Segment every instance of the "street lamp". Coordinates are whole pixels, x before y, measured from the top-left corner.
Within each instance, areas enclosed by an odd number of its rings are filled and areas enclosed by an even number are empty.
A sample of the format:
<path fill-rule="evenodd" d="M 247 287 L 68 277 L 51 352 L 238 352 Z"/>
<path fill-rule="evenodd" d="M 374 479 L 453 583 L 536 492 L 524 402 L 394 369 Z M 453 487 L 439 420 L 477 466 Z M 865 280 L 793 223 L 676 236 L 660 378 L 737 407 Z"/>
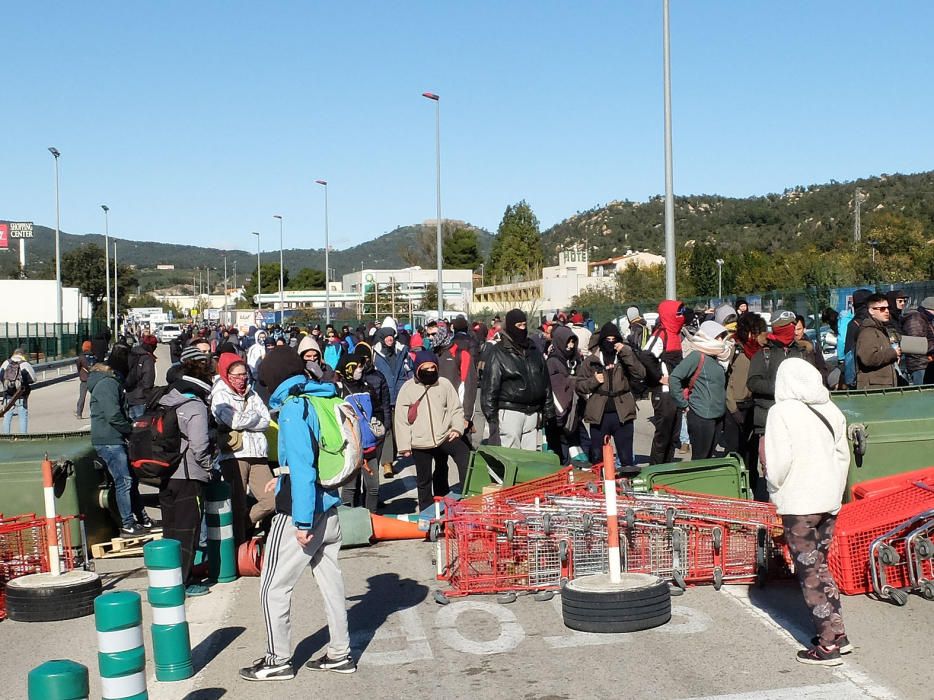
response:
<path fill-rule="evenodd" d="M 113 335 L 114 331 L 111 325 L 111 301 L 110 278 L 109 253 L 109 208 L 105 203 L 101 207 L 104 213 L 105 225 L 105 267 L 106 289 L 106 320 L 108 329 Z"/>
<path fill-rule="evenodd" d="M 55 193 L 56 215 L 55 252 L 56 296 L 57 350 L 57 355 L 61 358 L 62 352 L 63 296 L 62 292 L 61 269 L 60 230 L 59 162 L 60 152 L 54 147 L 48 147 L 49 152 L 53 155 L 55 171 Z"/>
<path fill-rule="evenodd" d="M 329 240 L 329 224 L 328 201 L 328 184 L 326 180 L 316 180 L 315 183 L 324 187 L 325 199 L 325 270 L 326 277 L 325 302 L 326 305 L 325 314 L 326 325 L 329 325 L 331 321 L 330 296 Z"/>
<path fill-rule="evenodd" d="M 261 310 L 261 270 L 260 247 L 260 232 L 253 232 L 251 233 L 257 237 L 257 309 Z"/>
<path fill-rule="evenodd" d="M 113 244 L 114 283 L 114 317 L 115 329 L 119 332 L 119 327 L 117 322 L 118 314 L 118 282 L 117 251 L 117 244 L 115 240 Z"/>
<path fill-rule="evenodd" d="M 673 186 L 672 144 L 670 66 L 669 0 L 663 0 L 664 106 L 664 132 L 665 168 L 665 247 L 666 269 L 666 298 L 671 299 L 676 299 L 676 281 L 675 238 Z"/>
<path fill-rule="evenodd" d="M 426 92 L 421 95 L 430 100 L 434 101 L 436 108 L 436 195 L 437 221 L 436 245 L 438 314 L 438 319 L 443 318 L 443 266 L 442 243 L 441 196 L 441 165 L 440 142 L 440 98 L 437 94 Z"/>
<path fill-rule="evenodd" d="M 722 267 L 724 263 L 724 259 L 716 259 L 716 263 L 718 267 L 718 299 L 722 300 Z"/>
<path fill-rule="evenodd" d="M 284 268 L 283 245 L 283 217 L 280 215 L 273 215 L 273 219 L 278 219 L 280 231 L 280 266 L 279 285 L 280 307 L 280 323 L 284 323 Z"/>

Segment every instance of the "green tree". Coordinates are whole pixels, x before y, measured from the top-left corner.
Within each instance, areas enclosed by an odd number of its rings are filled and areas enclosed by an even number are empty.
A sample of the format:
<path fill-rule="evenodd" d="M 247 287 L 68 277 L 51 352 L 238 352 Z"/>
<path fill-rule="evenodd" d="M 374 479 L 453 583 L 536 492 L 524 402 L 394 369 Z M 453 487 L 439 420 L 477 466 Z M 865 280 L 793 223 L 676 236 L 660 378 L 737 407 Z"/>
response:
<path fill-rule="evenodd" d="M 301 269 L 294 277 L 290 278 L 286 286 L 288 290 L 323 290 L 325 287 L 326 277 L 324 271 L 305 267 Z"/>
<path fill-rule="evenodd" d="M 103 314 L 104 302 L 106 294 L 106 271 L 105 256 L 103 248 L 94 244 L 84 244 L 62 255 L 61 273 L 63 286 L 80 288 L 82 294 L 88 297 L 94 309 L 95 316 Z M 135 272 L 126 265 L 118 264 L 117 269 L 118 292 L 117 296 L 121 308 L 126 308 L 129 294 L 135 291 L 138 283 Z"/>
<path fill-rule="evenodd" d="M 652 301 L 664 299 L 665 293 L 665 270 L 664 265 L 656 265 L 640 267 L 635 262 L 631 262 L 622 270 L 616 273 L 616 295 L 619 303 L 630 303 Z"/>
<path fill-rule="evenodd" d="M 473 270 L 479 267 L 482 261 L 475 231 L 463 228 L 457 228 L 453 233 L 450 238 L 444 241 L 443 260 L 446 268 L 465 269 Z"/>
<path fill-rule="evenodd" d="M 516 204 L 507 206 L 492 247 L 487 268 L 487 275 L 493 284 L 530 278 L 539 274 L 544 262 L 544 258 L 539 223 L 530 206 L 523 200 Z"/>
<path fill-rule="evenodd" d="M 261 264 L 262 294 L 268 294 L 279 292 L 279 273 L 280 267 L 278 263 L 265 263 Z M 257 292 L 257 283 L 254 273 L 244 287 L 244 294 L 249 301 Z M 287 268 L 284 275 L 284 285 L 287 290 L 289 287 L 289 276 Z"/>
<path fill-rule="evenodd" d="M 719 252 L 715 246 L 709 243 L 696 243 L 690 255 L 690 276 L 698 296 L 715 296 L 718 292 L 718 266 L 716 261 L 719 257 Z"/>
<path fill-rule="evenodd" d="M 160 300 L 150 293 L 145 293 L 135 296 L 130 302 L 130 308 L 155 308 L 157 307 L 165 309 L 165 305 Z"/>
<path fill-rule="evenodd" d="M 618 316 L 619 304 L 612 291 L 609 287 L 593 286 L 582 290 L 572 298 L 570 306 L 581 311 L 588 311 L 593 319 L 604 322 L 611 320 Z"/>

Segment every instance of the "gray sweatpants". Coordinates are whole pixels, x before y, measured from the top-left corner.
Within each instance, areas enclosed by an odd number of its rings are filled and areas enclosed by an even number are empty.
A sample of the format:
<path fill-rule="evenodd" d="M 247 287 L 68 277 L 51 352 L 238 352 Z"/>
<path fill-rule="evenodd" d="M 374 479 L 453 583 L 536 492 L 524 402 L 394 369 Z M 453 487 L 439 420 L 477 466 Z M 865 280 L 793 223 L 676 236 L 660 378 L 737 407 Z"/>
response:
<path fill-rule="evenodd" d="M 535 451 L 539 446 L 539 437 L 538 414 L 527 414 L 517 411 L 502 409 L 498 411 L 500 442 L 500 446 Z"/>
<path fill-rule="evenodd" d="M 312 539 L 306 547 L 300 547 L 295 537 L 296 529 L 290 516 L 278 513 L 274 516 L 267 541 L 265 561 L 260 580 L 261 607 L 263 612 L 267 636 L 267 662 L 274 664 L 288 663 L 292 657 L 290 630 L 291 597 L 294 587 L 305 570 L 310 565 L 323 598 L 329 633 L 328 656 L 333 659 L 344 659 L 350 651 L 344 584 L 337 557 L 341 546 L 341 530 L 336 507 L 316 516 L 312 531 Z"/>

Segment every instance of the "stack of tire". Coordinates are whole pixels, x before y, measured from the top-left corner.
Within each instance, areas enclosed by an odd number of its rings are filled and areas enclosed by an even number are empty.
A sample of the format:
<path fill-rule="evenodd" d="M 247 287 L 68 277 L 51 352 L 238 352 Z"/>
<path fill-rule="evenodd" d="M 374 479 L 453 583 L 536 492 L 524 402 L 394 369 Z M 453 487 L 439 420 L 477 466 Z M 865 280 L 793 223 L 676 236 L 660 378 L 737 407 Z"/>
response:
<path fill-rule="evenodd" d="M 650 629 L 668 623 L 671 617 L 671 598 L 668 584 L 655 576 L 635 573 L 622 573 L 620 584 L 609 584 L 607 575 L 587 576 L 572 580 L 562 588 L 562 608 L 564 623 L 568 628 L 583 632 L 606 633 L 624 633 Z"/>
<path fill-rule="evenodd" d="M 47 622 L 67 620 L 91 615 L 94 611 L 94 600 L 102 591 L 102 583 L 98 575 L 92 572 L 74 570 L 57 577 L 50 574 L 35 574 L 13 579 L 6 584 L 6 611 L 8 619 L 23 622 Z"/>

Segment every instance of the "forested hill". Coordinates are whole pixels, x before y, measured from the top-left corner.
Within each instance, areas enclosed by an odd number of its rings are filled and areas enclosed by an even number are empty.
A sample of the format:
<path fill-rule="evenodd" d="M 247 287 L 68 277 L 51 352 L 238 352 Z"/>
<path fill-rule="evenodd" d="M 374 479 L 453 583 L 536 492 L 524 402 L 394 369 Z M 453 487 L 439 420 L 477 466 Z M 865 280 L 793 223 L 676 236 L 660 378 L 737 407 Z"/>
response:
<path fill-rule="evenodd" d="M 746 252 L 751 250 L 791 252 L 812 244 L 822 251 L 832 250 L 842 242 L 852 241 L 854 225 L 854 197 L 858 187 L 862 194 L 861 216 L 864 239 L 874 216 L 881 212 L 896 213 L 921 223 L 928 239 L 934 238 L 934 171 L 908 175 L 884 175 L 854 181 L 795 187 L 782 193 L 746 198 L 730 198 L 713 195 L 679 196 L 675 198 L 676 237 L 679 246 L 689 241 L 712 242 L 725 252 Z M 618 201 L 572 216 L 542 233 L 546 259 L 553 265 L 559 249 L 567 244 L 584 243 L 589 246 L 592 260 L 622 254 L 628 249 L 664 253 L 664 197 L 658 196 L 647 202 Z"/>

